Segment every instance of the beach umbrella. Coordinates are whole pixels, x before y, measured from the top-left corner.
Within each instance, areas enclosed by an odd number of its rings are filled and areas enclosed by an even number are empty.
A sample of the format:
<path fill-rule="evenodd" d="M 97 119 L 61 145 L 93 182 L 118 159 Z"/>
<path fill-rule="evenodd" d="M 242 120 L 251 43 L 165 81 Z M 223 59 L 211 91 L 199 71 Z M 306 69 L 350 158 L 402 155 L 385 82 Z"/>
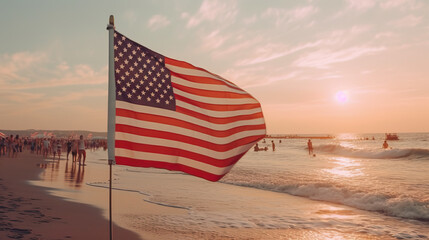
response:
<path fill-rule="evenodd" d="M 6 135 L 4 133 L 0 132 L 0 138 L 6 138 Z"/>

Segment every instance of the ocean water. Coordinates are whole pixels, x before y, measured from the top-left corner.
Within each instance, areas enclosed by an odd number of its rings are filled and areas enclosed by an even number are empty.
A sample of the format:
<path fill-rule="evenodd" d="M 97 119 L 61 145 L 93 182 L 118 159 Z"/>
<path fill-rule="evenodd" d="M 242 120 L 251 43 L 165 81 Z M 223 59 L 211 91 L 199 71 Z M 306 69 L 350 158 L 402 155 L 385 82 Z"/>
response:
<path fill-rule="evenodd" d="M 266 143 L 260 142 L 259 147 L 268 146 L 268 151 L 254 152 L 252 148 L 221 181 L 214 183 L 178 172 L 172 172 L 160 169 L 114 166 L 114 177 L 113 184 L 115 191 L 134 192 L 142 202 L 173 209 L 184 210 L 186 214 L 163 216 L 137 216 L 137 212 L 124 214 L 125 220 L 136 228 L 143 227 L 140 222 L 159 223 L 170 230 L 181 232 L 183 228 L 203 231 L 225 229 L 250 229 L 254 230 L 275 229 L 305 229 L 321 232 L 327 230 L 342 233 L 359 233 L 377 236 L 387 236 L 398 239 L 429 239 L 429 133 L 401 133 L 398 141 L 388 141 L 389 149 L 381 149 L 385 134 L 342 134 L 333 139 L 312 139 L 315 157 L 308 154 L 306 139 L 280 139 L 266 139 Z M 67 193 L 67 197 L 79 201 L 79 188 L 107 188 L 107 179 L 94 173 L 105 168 L 107 152 L 102 151 L 88 152 L 87 166 L 85 172 L 78 181 L 72 177 L 68 190 L 59 190 Z M 67 169 L 49 167 L 46 169 L 63 169 L 64 178 L 54 171 L 45 173 L 41 185 L 49 186 L 48 182 L 53 182 L 52 176 L 70 181 L 67 176 Z M 272 151 L 271 140 L 276 144 L 276 150 Z M 279 239 L 274 234 L 266 239 Z M 76 188 L 76 197 L 69 194 Z"/>

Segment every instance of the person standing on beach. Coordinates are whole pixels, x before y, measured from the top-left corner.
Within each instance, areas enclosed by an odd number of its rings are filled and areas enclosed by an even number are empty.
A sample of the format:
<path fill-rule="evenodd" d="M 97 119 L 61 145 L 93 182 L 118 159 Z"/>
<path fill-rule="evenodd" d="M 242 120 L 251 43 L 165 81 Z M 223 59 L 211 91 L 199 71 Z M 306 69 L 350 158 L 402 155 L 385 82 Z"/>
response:
<path fill-rule="evenodd" d="M 313 154 L 313 148 L 312 143 L 310 138 L 307 143 L 308 147 L 309 155 Z"/>
<path fill-rule="evenodd" d="M 382 146 L 384 148 L 382 149 L 387 149 L 388 148 L 388 144 L 386 140 L 385 140 Z"/>
<path fill-rule="evenodd" d="M 70 139 L 68 140 L 66 146 L 67 144 L 67 161 L 69 159 L 69 155 L 72 149 L 72 143 Z"/>
<path fill-rule="evenodd" d="M 272 141 L 272 148 L 274 152 L 275 150 L 275 144 L 273 140 Z"/>
<path fill-rule="evenodd" d="M 78 150 L 79 158 L 78 156 L 79 164 L 81 165 L 85 165 L 86 155 L 85 147 L 85 143 L 83 138 L 83 134 L 82 136 L 81 134 L 78 142 Z M 83 161 L 81 164 L 81 159 L 83 155 Z"/>
<path fill-rule="evenodd" d="M 43 154 L 46 159 L 48 155 L 50 142 L 49 141 L 47 138 L 44 138 L 43 143 Z"/>

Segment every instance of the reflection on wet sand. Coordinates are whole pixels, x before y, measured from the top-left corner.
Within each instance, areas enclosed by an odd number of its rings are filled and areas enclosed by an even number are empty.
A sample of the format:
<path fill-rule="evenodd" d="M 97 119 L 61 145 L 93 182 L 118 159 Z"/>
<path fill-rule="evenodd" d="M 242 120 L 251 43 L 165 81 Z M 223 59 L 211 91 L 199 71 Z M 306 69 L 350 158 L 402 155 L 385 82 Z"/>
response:
<path fill-rule="evenodd" d="M 76 161 L 66 160 L 64 164 L 64 182 L 69 186 L 75 188 L 80 188 L 84 179 L 85 167 L 77 162 Z M 60 165 L 61 165 L 63 161 L 58 160 L 54 160 L 41 164 L 37 164 L 38 167 L 45 169 L 40 176 L 42 180 L 47 181 L 57 181 L 60 174 L 61 169 Z"/>

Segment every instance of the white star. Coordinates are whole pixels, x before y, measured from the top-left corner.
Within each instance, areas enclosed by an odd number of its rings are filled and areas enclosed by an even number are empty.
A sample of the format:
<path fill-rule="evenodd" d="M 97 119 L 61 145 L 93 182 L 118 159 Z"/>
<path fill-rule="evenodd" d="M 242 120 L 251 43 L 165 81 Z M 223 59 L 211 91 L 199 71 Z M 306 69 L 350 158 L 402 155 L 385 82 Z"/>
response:
<path fill-rule="evenodd" d="M 152 60 L 148 59 L 145 61 L 149 64 L 151 61 Z"/>
<path fill-rule="evenodd" d="M 124 41 L 126 39 L 125 36 L 122 36 L 122 40 Z"/>
<path fill-rule="evenodd" d="M 141 92 L 143 96 L 144 95 L 147 93 L 144 91 Z"/>
<path fill-rule="evenodd" d="M 119 54 L 120 57 L 123 57 L 123 53 L 121 51 Z"/>
<path fill-rule="evenodd" d="M 170 89 L 172 87 L 169 85 L 167 85 L 167 89 Z"/>
<path fill-rule="evenodd" d="M 143 83 L 143 80 L 138 81 L 141 82 L 139 83 L 143 85 L 144 81 Z"/>
<path fill-rule="evenodd" d="M 141 95 L 139 95 L 137 96 L 138 100 L 141 100 L 142 99 Z"/>
<path fill-rule="evenodd" d="M 154 91 L 157 92 L 159 91 L 158 88 L 155 88 Z"/>
<path fill-rule="evenodd" d="M 134 62 L 134 66 L 137 66 L 139 64 L 136 62 Z"/>
<path fill-rule="evenodd" d="M 131 85 L 128 81 L 126 84 L 129 88 Z"/>
<path fill-rule="evenodd" d="M 125 92 L 126 91 L 126 87 L 122 87 L 122 91 Z"/>
<path fill-rule="evenodd" d="M 129 76 L 130 73 L 128 71 L 124 73 L 127 75 L 125 76 Z"/>
<path fill-rule="evenodd" d="M 161 58 L 158 60 L 161 62 L 163 62 L 163 59 Z"/>
<path fill-rule="evenodd" d="M 140 85 L 136 85 L 136 88 L 139 89 L 140 87 Z"/>
<path fill-rule="evenodd" d="M 139 71 L 141 73 L 143 73 L 143 69 L 140 68 Z"/>
<path fill-rule="evenodd" d="M 122 45 L 122 41 L 118 41 L 118 44 L 121 45 Z"/>
<path fill-rule="evenodd" d="M 168 106 L 169 104 L 169 100 L 166 100 L 165 102 Z"/>
<path fill-rule="evenodd" d="M 127 48 L 123 48 L 123 52 L 127 52 Z"/>
<path fill-rule="evenodd" d="M 147 80 L 148 78 L 147 74 L 146 76 L 145 74 L 144 79 Z"/>
<path fill-rule="evenodd" d="M 130 48 L 131 46 L 130 42 L 129 44 L 128 42 L 127 47 Z"/>
<path fill-rule="evenodd" d="M 169 78 L 169 74 L 166 74 L 165 77 L 166 78 L 168 79 Z"/>
<path fill-rule="evenodd" d="M 148 91 L 150 88 L 147 86 L 144 88 Z"/>
<path fill-rule="evenodd" d="M 118 49 L 117 45 L 114 45 L 114 50 L 117 50 Z"/>
<path fill-rule="evenodd" d="M 164 79 L 162 79 L 162 83 L 165 83 L 166 80 Z"/>
<path fill-rule="evenodd" d="M 134 56 L 136 53 L 136 51 L 134 50 L 132 52 Z"/>
<path fill-rule="evenodd" d="M 161 72 L 164 72 L 166 70 L 163 68 L 161 68 Z"/>
<path fill-rule="evenodd" d="M 148 71 L 148 74 L 151 75 L 152 73 L 152 71 Z"/>
<path fill-rule="evenodd" d="M 130 55 L 128 57 L 130 60 L 134 58 L 132 57 L 134 56 Z"/>
<path fill-rule="evenodd" d="M 160 103 L 160 99 L 156 99 L 156 102 L 159 103 Z"/>
<path fill-rule="evenodd" d="M 126 60 L 123 62 L 127 65 L 129 61 L 127 60 Z"/>
<path fill-rule="evenodd" d="M 153 85 L 153 82 L 149 82 L 149 84 L 152 88 Z"/>
<path fill-rule="evenodd" d="M 156 75 L 158 76 L 156 77 L 160 77 L 160 75 L 161 75 L 158 71 Z"/>
<path fill-rule="evenodd" d="M 156 82 L 157 80 L 157 78 L 155 77 L 153 77 L 153 81 Z"/>
<path fill-rule="evenodd" d="M 120 84 L 122 82 L 119 80 L 117 80 L 117 84 Z"/>
<path fill-rule="evenodd" d="M 148 103 L 151 99 L 150 97 L 147 97 L 147 98 Z"/>
<path fill-rule="evenodd" d="M 118 69 L 116 69 L 116 73 L 119 73 L 121 71 Z"/>
<path fill-rule="evenodd" d="M 120 79 L 125 80 L 125 77 L 123 76 L 120 77 L 122 78 Z"/>
<path fill-rule="evenodd" d="M 131 90 L 133 91 L 131 92 L 136 93 L 136 90 L 134 89 Z"/>
<path fill-rule="evenodd" d="M 138 61 L 140 62 L 142 60 L 141 57 L 138 57 Z"/>
<path fill-rule="evenodd" d="M 122 94 L 122 92 L 119 91 L 118 94 L 120 97 Z"/>
<path fill-rule="evenodd" d="M 119 58 L 117 57 L 115 57 L 115 62 L 118 62 L 119 60 Z"/>
<path fill-rule="evenodd" d="M 154 72 L 156 68 L 155 67 L 155 66 L 153 66 L 151 67 Z"/>
<path fill-rule="evenodd" d="M 136 73 L 134 74 L 137 79 L 139 76 L 139 75 L 140 74 Z"/>
<path fill-rule="evenodd" d="M 154 63 L 158 66 L 159 66 L 159 62 Z"/>
<path fill-rule="evenodd" d="M 142 65 L 144 66 L 142 67 L 147 68 L 147 65 L 145 64 Z"/>
<path fill-rule="evenodd" d="M 133 78 L 131 78 L 131 82 L 134 83 L 135 81 L 135 79 Z"/>
<path fill-rule="evenodd" d="M 146 55 L 143 51 L 141 54 L 144 58 Z"/>
<path fill-rule="evenodd" d="M 155 95 L 155 93 L 152 92 L 151 95 L 153 98 Z"/>
<path fill-rule="evenodd" d="M 161 96 L 159 97 L 164 98 L 164 95 L 162 94 L 159 95 Z"/>
<path fill-rule="evenodd" d="M 171 101 L 173 98 L 173 96 L 170 95 L 169 98 Z"/>
<path fill-rule="evenodd" d="M 123 69 L 124 67 L 123 63 L 122 65 L 121 63 L 120 68 Z"/>
<path fill-rule="evenodd" d="M 129 93 L 127 94 L 128 98 L 131 98 L 133 96 Z"/>
<path fill-rule="evenodd" d="M 158 87 L 161 88 L 162 84 L 160 83 L 158 83 Z"/>
<path fill-rule="evenodd" d="M 131 71 L 135 70 L 134 69 L 132 66 L 128 69 Z"/>
<path fill-rule="evenodd" d="M 117 33 L 114 33 L 114 37 L 116 38 L 117 37 Z"/>

